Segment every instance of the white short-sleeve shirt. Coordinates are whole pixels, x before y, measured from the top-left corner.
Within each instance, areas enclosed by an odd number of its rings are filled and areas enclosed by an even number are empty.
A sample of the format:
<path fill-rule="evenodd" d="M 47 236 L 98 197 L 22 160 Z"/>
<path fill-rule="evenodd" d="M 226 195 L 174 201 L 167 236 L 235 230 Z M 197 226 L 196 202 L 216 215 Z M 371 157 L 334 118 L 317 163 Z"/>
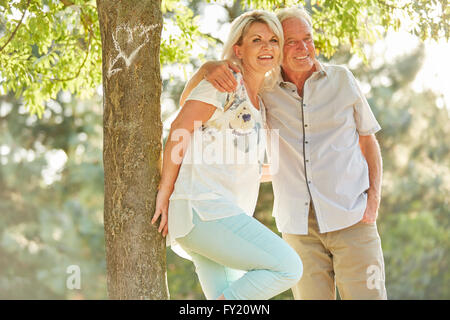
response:
<path fill-rule="evenodd" d="M 309 206 L 313 202 L 320 232 L 329 232 L 345 228 L 354 224 L 361 220 L 365 210 L 367 201 L 366 191 L 369 187 L 368 166 L 359 146 L 359 135 L 370 135 L 381 129 L 369 105 L 352 73 L 346 67 L 334 65 L 324 66 L 317 62 L 316 70 L 304 84 L 304 95 L 302 99 L 298 94 L 295 84 L 281 80 L 272 91 L 263 91 L 262 96 L 266 110 L 267 124 L 273 134 L 278 142 L 276 150 L 268 142 L 268 152 L 271 162 L 276 164 L 272 177 L 272 183 L 274 194 L 274 203 L 273 214 L 280 232 L 292 234 L 307 234 Z"/>
<path fill-rule="evenodd" d="M 241 73 L 234 74 L 238 84 L 236 91 L 231 94 L 219 92 L 208 81 L 203 80 L 192 91 L 186 101 L 191 100 L 201 101 L 212 105 L 217 108 L 211 118 L 196 129 L 190 137 L 190 143 L 184 156 L 169 204 L 168 231 L 167 243 L 172 246 L 176 245 L 176 238 L 187 235 L 193 227 L 192 220 L 192 207 L 202 220 L 213 220 L 244 213 L 248 215 L 253 215 L 257 201 L 266 145 L 261 112 L 253 106 L 247 94 Z"/>

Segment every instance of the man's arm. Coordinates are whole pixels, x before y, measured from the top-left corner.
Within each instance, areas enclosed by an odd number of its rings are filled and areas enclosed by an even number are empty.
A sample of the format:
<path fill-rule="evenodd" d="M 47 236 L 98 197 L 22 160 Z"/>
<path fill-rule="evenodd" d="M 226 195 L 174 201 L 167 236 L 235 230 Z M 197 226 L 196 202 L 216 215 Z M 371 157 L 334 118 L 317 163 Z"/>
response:
<path fill-rule="evenodd" d="M 382 159 L 379 145 L 374 134 L 366 136 L 359 136 L 359 142 L 362 153 L 367 161 L 369 172 L 369 180 L 370 186 L 367 192 L 368 196 L 367 205 L 362 221 L 366 223 L 372 223 L 376 221 L 381 198 L 382 165 Z"/>
<path fill-rule="evenodd" d="M 205 79 L 211 83 L 216 89 L 222 92 L 232 92 L 236 89 L 237 83 L 233 75 L 229 69 L 230 68 L 237 72 L 240 72 L 238 68 L 230 62 L 226 60 L 222 61 L 209 61 L 202 65 L 199 69 L 194 75 L 187 83 L 180 97 L 180 106 L 183 106 L 186 99 L 189 95 L 192 90 L 199 84 L 201 80 Z"/>

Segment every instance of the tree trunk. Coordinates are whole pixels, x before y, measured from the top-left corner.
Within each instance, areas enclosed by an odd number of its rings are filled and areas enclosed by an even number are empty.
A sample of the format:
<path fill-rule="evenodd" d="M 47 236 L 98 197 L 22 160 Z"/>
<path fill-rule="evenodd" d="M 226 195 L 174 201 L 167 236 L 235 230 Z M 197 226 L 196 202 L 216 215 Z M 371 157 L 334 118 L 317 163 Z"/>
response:
<path fill-rule="evenodd" d="M 154 211 L 157 188 L 160 178 L 162 125 L 160 115 L 160 103 L 161 85 L 159 55 L 162 24 L 161 2 L 152 0 L 97 0 L 97 5 L 102 42 L 102 59 L 104 107 L 103 125 L 104 129 L 104 141 L 103 152 L 105 197 L 104 204 L 104 220 L 106 251 L 108 295 L 110 299 L 168 299 L 166 271 L 165 241 L 150 222 Z"/>

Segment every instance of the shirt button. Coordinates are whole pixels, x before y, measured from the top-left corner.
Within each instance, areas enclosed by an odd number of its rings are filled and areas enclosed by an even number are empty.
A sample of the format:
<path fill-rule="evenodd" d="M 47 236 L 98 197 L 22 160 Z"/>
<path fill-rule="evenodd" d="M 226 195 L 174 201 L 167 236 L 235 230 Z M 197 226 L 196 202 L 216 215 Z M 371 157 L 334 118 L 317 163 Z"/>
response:
<path fill-rule="evenodd" d="M 311 184 L 311 181 L 308 181 L 308 184 Z"/>
<path fill-rule="evenodd" d="M 309 141 L 305 141 L 306 145 L 308 142 Z"/>
<path fill-rule="evenodd" d="M 305 123 L 305 127 L 308 127 L 307 123 L 306 125 Z"/>
<path fill-rule="evenodd" d="M 307 206 L 310 204 L 307 202 L 304 204 Z"/>
<path fill-rule="evenodd" d="M 308 163 L 309 161 L 307 158 L 306 162 Z"/>

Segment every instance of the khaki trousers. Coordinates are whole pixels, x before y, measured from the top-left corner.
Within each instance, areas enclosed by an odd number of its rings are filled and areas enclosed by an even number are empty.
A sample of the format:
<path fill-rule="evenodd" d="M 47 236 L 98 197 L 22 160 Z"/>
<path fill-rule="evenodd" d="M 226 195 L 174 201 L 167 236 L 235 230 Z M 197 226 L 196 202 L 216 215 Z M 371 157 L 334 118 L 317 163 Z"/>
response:
<path fill-rule="evenodd" d="M 341 299 L 356 299 L 361 300 L 386 299 L 384 262 L 380 239 L 376 224 L 367 224 L 360 222 L 345 229 L 320 234 L 314 210 L 311 205 L 308 220 L 308 235 L 282 234 L 284 240 L 294 248 L 301 258 L 303 263 L 303 275 L 299 282 L 292 289 L 295 300 L 321 300 L 336 299 L 336 285 Z"/>

